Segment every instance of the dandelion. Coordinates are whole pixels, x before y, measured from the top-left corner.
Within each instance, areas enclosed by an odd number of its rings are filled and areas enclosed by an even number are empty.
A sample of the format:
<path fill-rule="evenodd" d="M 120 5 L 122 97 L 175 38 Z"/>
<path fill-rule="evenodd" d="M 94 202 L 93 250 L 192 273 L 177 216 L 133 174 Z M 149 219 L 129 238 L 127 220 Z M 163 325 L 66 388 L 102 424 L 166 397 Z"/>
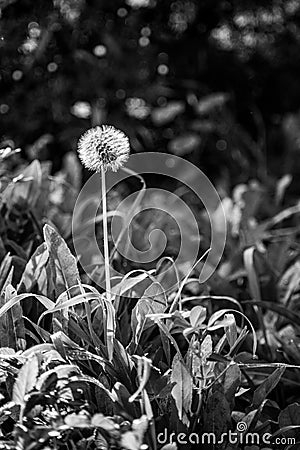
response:
<path fill-rule="evenodd" d="M 80 139 L 78 145 L 78 149 L 79 157 L 82 163 L 87 169 L 99 172 L 111 170 L 115 172 L 128 160 L 130 147 L 128 138 L 122 131 L 118 130 L 112 126 L 103 125 L 90 129 L 83 134 Z"/>
<path fill-rule="evenodd" d="M 105 277 L 106 295 L 108 302 L 111 302 L 111 289 L 110 276 L 109 253 L 108 237 L 107 218 L 107 207 L 105 173 L 109 170 L 116 171 L 123 166 L 129 157 L 130 147 L 128 137 L 121 131 L 112 126 L 102 125 L 90 129 L 83 134 L 79 140 L 78 145 L 78 151 L 79 157 L 83 165 L 90 170 L 101 173 L 102 202 L 103 214 L 103 229 L 104 249 Z M 115 325 L 113 317 L 109 313 L 108 318 L 106 339 L 108 350 L 109 360 L 112 360 L 113 352 L 113 341 L 115 333 Z"/>

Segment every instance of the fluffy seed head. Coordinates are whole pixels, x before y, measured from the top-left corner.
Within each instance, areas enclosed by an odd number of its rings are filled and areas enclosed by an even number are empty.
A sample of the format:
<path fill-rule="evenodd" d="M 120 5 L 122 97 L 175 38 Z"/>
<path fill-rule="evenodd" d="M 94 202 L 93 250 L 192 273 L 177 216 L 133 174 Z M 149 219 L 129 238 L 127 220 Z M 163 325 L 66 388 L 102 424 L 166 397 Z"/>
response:
<path fill-rule="evenodd" d="M 103 125 L 101 126 L 97 126 L 86 131 L 80 138 L 78 144 L 78 151 L 79 157 L 83 165 L 90 170 L 101 172 L 101 169 L 116 171 L 129 159 L 130 146 L 128 137 L 121 131 L 112 126 Z"/>

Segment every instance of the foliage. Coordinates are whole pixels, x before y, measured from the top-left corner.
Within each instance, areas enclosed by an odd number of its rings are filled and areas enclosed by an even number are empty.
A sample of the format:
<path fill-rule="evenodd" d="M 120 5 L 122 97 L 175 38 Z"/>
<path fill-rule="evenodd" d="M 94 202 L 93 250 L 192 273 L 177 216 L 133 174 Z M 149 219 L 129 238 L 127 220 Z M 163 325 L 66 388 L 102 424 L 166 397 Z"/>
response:
<path fill-rule="evenodd" d="M 198 265 L 190 276 L 170 291 L 166 291 L 159 262 L 154 270 L 138 273 L 126 266 L 123 279 L 115 281 L 113 309 L 117 324 L 114 339 L 113 358 L 110 363 L 105 342 L 108 305 L 102 292 L 92 285 L 78 271 L 76 260 L 67 245 L 70 235 L 70 215 L 80 184 L 78 161 L 68 156 L 63 170 L 55 176 L 49 175 L 49 165 L 36 160 L 27 166 L 16 153 L 7 151 L 2 157 L 1 200 L 1 276 L 0 339 L 1 403 L 0 418 L 2 434 L 0 448 L 41 449 L 60 449 L 121 448 L 125 449 L 160 448 L 157 437 L 161 433 L 210 433 L 213 429 L 218 439 L 230 430 L 234 431 L 240 422 L 245 422 L 249 431 L 261 434 L 270 433 L 274 438 L 280 434 L 298 439 L 299 381 L 298 373 L 300 364 L 298 334 L 300 325 L 298 284 L 299 276 L 299 251 L 296 241 L 299 204 L 282 209 L 287 182 L 278 181 L 273 203 L 262 185 L 258 183 L 237 186 L 232 194 L 223 198 L 229 221 L 228 240 L 224 259 L 214 276 L 201 286 L 197 280 Z M 225 441 L 219 448 L 229 448 Z"/>

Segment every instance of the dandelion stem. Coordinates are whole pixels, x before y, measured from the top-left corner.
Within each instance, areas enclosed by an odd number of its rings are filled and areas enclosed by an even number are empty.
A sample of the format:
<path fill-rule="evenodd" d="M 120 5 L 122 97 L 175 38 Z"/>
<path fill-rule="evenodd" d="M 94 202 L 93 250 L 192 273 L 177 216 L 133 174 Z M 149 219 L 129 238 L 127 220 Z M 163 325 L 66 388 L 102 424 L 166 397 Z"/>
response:
<path fill-rule="evenodd" d="M 105 170 L 102 166 L 101 171 L 102 193 L 102 198 L 103 220 L 103 228 L 104 250 L 105 273 L 106 292 L 107 298 L 110 302 L 111 298 L 111 286 L 110 281 L 109 250 L 108 239 L 107 216 L 107 212 L 106 191 Z"/>

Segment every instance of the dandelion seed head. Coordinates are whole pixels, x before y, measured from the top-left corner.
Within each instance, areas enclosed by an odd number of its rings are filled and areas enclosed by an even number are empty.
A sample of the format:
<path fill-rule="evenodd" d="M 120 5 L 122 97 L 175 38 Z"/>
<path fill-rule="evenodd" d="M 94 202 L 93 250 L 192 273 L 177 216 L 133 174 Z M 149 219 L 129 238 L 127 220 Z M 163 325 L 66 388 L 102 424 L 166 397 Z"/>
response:
<path fill-rule="evenodd" d="M 102 125 L 90 129 L 81 136 L 78 143 L 78 151 L 79 157 L 82 163 L 87 169 L 99 172 L 103 169 L 106 171 L 111 170 L 115 172 L 129 159 L 130 146 L 128 137 L 121 131 L 112 126 Z"/>

